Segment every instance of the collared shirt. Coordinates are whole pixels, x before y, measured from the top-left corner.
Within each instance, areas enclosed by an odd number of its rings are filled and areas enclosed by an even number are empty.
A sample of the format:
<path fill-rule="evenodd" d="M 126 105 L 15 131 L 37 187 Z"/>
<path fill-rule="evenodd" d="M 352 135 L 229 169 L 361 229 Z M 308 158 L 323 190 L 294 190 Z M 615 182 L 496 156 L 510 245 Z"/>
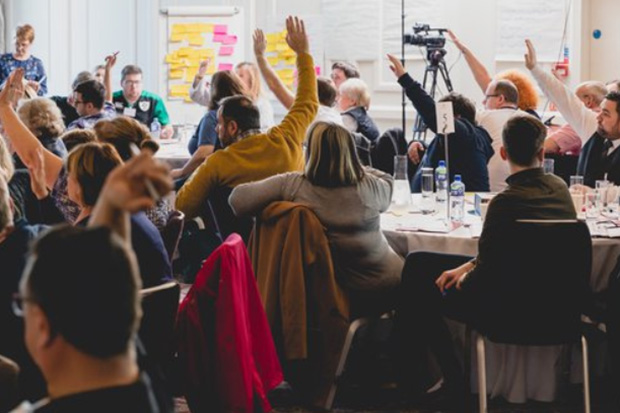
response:
<path fill-rule="evenodd" d="M 102 110 L 98 113 L 92 115 L 86 116 L 81 117 L 72 122 L 67 128 L 67 130 L 80 129 L 89 129 L 93 128 L 96 122 L 103 119 L 110 119 L 115 118 L 117 114 L 115 109 L 111 102 L 105 102 Z"/>
<path fill-rule="evenodd" d="M 156 117 L 162 126 L 166 126 L 170 123 L 170 119 L 162 98 L 154 93 L 143 91 L 137 101 L 131 104 L 126 100 L 122 90 L 113 93 L 113 101 L 114 107 L 118 114 L 131 117 L 135 119 L 149 128 Z"/>

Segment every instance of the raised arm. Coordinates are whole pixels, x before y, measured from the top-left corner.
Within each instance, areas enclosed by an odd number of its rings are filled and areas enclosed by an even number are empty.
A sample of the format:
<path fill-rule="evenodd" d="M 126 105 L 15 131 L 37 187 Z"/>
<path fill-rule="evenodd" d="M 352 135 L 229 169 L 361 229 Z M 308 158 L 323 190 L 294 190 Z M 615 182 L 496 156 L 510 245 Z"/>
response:
<path fill-rule="evenodd" d="M 492 79 L 485 67 L 471 51 L 467 46 L 463 44 L 451 30 L 447 31 L 455 45 L 463 55 L 476 81 L 483 93 L 485 92 Z"/>
<path fill-rule="evenodd" d="M 48 188 L 52 188 L 62 168 L 63 162 L 61 158 L 44 148 L 42 144 L 24 124 L 18 116 L 14 109 L 14 103 L 22 97 L 24 92 L 23 79 L 23 69 L 18 69 L 9 76 L 5 86 L 0 93 L 0 121 L 4 128 L 5 134 L 10 141 L 12 146 L 24 164 L 29 165 L 36 161 L 37 152 L 41 147 L 43 150 L 45 169 L 46 181 Z"/>
<path fill-rule="evenodd" d="M 206 73 L 211 60 L 210 58 L 206 58 L 205 60 L 201 61 L 199 67 L 189 91 L 190 99 L 195 102 L 203 106 L 208 106 L 210 98 L 209 86 L 210 86 L 206 79 Z"/>
<path fill-rule="evenodd" d="M 548 99 L 555 103 L 559 111 L 570 126 L 577 132 L 583 143 L 588 140 L 597 129 L 596 113 L 587 108 L 572 91 L 553 75 L 545 71 L 538 65 L 537 60 L 536 51 L 531 41 L 529 39 L 525 41 L 527 49 L 525 56 L 525 65 L 531 71 L 532 75 Z"/>
<path fill-rule="evenodd" d="M 112 102 L 112 91 L 111 72 L 116 62 L 119 51 L 107 56 L 105 59 L 106 64 L 105 65 L 104 79 L 105 93 L 105 102 Z"/>
<path fill-rule="evenodd" d="M 281 132 L 285 139 L 294 139 L 293 145 L 301 144 L 305 136 L 306 130 L 315 117 L 319 107 L 316 74 L 314 68 L 313 58 L 309 53 L 309 47 L 308 40 L 303 20 L 289 16 L 286 21 L 287 31 L 286 40 L 289 46 L 297 55 L 298 86 L 293 105 L 281 123 L 270 130 Z"/>
<path fill-rule="evenodd" d="M 126 243 L 131 244 L 130 223 L 130 214 L 156 206 L 156 200 L 152 198 L 147 186 L 151 186 L 159 197 L 166 195 L 173 187 L 169 174 L 169 169 L 163 163 L 155 161 L 151 154 L 145 150 L 141 154 L 114 169 L 108 176 L 90 218 L 88 227 L 105 226 L 117 233 Z"/>
<path fill-rule="evenodd" d="M 267 43 L 263 31 L 259 29 L 254 30 L 253 38 L 254 52 L 259 69 L 269 88 L 280 102 L 287 110 L 291 108 L 295 100 L 295 96 L 283 83 L 279 78 L 268 62 L 265 53 Z"/>
<path fill-rule="evenodd" d="M 236 216 L 258 215 L 266 206 L 275 201 L 284 200 L 284 187 L 286 182 L 291 178 L 292 174 L 279 174 L 260 181 L 249 183 L 239 185 L 233 189 L 229 198 L 229 203 Z"/>

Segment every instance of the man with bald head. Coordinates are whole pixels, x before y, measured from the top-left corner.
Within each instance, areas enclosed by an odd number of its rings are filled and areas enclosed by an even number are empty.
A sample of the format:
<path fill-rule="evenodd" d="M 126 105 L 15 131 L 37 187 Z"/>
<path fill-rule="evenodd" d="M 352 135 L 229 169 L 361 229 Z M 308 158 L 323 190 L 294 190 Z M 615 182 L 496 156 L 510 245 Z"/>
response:
<path fill-rule="evenodd" d="M 548 136 L 544 143 L 545 153 L 558 154 L 564 155 L 567 154 L 577 155 L 581 152 L 582 141 L 579 135 L 570 124 L 566 123 L 556 131 Z M 588 81 L 580 84 L 575 90 L 575 95 L 583 104 L 587 108 L 597 114 L 600 110 L 600 105 L 608 91 L 606 87 L 602 82 L 594 81 Z"/>
<path fill-rule="evenodd" d="M 508 80 L 495 80 L 490 82 L 485 92 L 485 97 L 483 102 L 485 109 L 477 112 L 476 119 L 477 123 L 488 132 L 492 140 L 492 146 L 494 150 L 494 154 L 490 159 L 488 163 L 489 181 L 491 192 L 497 192 L 502 191 L 507 185 L 505 181 L 510 174 L 507 164 L 501 159 L 500 152 L 500 148 L 502 144 L 502 131 L 506 123 L 515 115 L 523 115 L 526 113 L 518 109 L 518 103 L 519 95 L 516 86 Z"/>

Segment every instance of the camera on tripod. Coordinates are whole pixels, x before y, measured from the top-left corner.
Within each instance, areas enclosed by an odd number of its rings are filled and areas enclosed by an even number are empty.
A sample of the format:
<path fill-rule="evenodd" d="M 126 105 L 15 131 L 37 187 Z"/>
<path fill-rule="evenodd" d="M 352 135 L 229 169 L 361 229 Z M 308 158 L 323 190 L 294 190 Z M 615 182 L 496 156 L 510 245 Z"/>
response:
<path fill-rule="evenodd" d="M 448 30 L 447 29 L 441 28 L 432 28 L 427 24 L 416 23 L 413 27 L 413 33 L 404 34 L 403 39 L 404 43 L 410 45 L 424 47 L 432 49 L 440 49 L 445 47 L 446 39 L 443 34 Z M 437 32 L 437 34 L 433 35 L 429 32 Z"/>

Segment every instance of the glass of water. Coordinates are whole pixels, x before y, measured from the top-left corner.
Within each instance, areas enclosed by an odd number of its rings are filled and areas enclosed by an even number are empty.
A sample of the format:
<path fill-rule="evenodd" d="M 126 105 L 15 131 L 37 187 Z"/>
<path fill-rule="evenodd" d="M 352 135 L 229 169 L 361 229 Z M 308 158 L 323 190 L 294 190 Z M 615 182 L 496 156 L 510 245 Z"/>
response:
<path fill-rule="evenodd" d="M 584 184 L 584 180 L 583 176 L 577 175 L 573 175 L 575 176 L 570 176 L 570 188 L 574 187 L 577 185 L 582 185 Z"/>
<path fill-rule="evenodd" d="M 554 159 L 544 159 L 543 162 L 543 169 L 545 174 L 553 174 L 554 172 Z"/>
<path fill-rule="evenodd" d="M 421 207 L 422 213 L 428 214 L 434 212 L 435 208 L 435 201 L 433 188 L 434 182 L 434 168 L 426 167 L 422 169 L 422 183 L 421 187 L 422 197 L 422 203 Z"/>
<path fill-rule="evenodd" d="M 411 206 L 411 194 L 409 182 L 407 176 L 407 160 L 406 155 L 396 155 L 394 158 L 394 186 L 392 200 L 392 209 L 396 212 L 404 212 Z"/>
<path fill-rule="evenodd" d="M 586 219 L 594 219 L 598 218 L 600 211 L 599 209 L 600 203 L 599 201 L 600 193 L 595 190 L 585 194 L 585 215 Z"/>

